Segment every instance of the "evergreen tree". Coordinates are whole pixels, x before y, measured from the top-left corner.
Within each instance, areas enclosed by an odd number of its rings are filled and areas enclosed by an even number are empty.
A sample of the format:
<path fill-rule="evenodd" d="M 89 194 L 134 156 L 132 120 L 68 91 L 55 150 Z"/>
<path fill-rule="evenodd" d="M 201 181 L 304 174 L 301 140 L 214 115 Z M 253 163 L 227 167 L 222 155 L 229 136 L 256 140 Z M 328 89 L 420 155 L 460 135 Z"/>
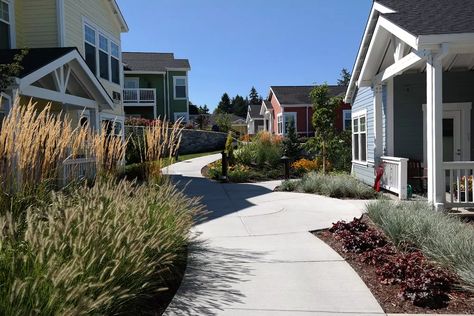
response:
<path fill-rule="evenodd" d="M 298 141 L 298 137 L 296 131 L 295 124 L 292 123 L 288 125 L 287 134 L 283 142 L 283 146 L 284 154 L 290 158 L 294 160 L 295 159 L 297 159 L 301 151 L 301 147 Z"/>
<path fill-rule="evenodd" d="M 221 100 L 219 103 L 217 108 L 217 112 L 222 113 L 232 113 L 232 107 L 231 100 L 228 94 L 226 93 L 225 92 L 221 98 Z"/>
<path fill-rule="evenodd" d="M 351 73 L 345 68 L 344 68 L 341 70 L 340 79 L 338 79 L 338 83 L 336 83 L 340 86 L 348 86 L 350 82 L 351 77 Z"/>
<path fill-rule="evenodd" d="M 261 104 L 263 99 L 262 98 L 258 93 L 255 87 L 252 87 L 252 88 L 249 95 L 249 101 L 251 105 L 259 105 Z"/>
<path fill-rule="evenodd" d="M 189 114 L 192 115 L 197 115 L 199 114 L 199 110 L 198 106 L 194 105 L 190 100 L 189 103 Z"/>
<path fill-rule="evenodd" d="M 200 106 L 198 112 L 199 110 L 199 114 L 209 114 L 210 110 L 209 112 L 209 109 L 206 104 L 204 106 Z"/>
<path fill-rule="evenodd" d="M 248 107 L 248 99 L 244 99 L 242 96 L 238 95 L 236 95 L 236 97 L 232 99 L 232 113 L 238 116 L 245 117 L 247 113 Z"/>

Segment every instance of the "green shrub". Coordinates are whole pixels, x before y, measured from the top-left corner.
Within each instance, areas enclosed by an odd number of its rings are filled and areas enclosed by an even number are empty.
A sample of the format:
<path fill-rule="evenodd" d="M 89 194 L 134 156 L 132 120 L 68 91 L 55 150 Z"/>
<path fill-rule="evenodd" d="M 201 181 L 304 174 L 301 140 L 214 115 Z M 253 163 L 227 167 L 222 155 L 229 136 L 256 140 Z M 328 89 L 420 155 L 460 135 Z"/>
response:
<path fill-rule="evenodd" d="M 350 175 L 344 174 L 337 174 L 325 175 L 321 173 L 313 172 L 304 176 L 303 179 L 296 181 L 291 185 L 285 184 L 286 190 L 297 191 L 308 193 L 313 193 L 335 198 L 364 199 L 372 199 L 377 198 L 377 193 L 370 187 L 362 183 Z"/>
<path fill-rule="evenodd" d="M 0 217 L 0 228 L 4 232 L 0 237 L 0 308 L 2 315 L 25 315 L 36 314 L 47 315 L 132 314 L 139 309 L 146 310 L 148 305 L 145 301 L 167 285 L 167 281 L 188 240 L 189 229 L 193 223 L 193 216 L 201 209 L 196 201 L 186 198 L 171 185 L 137 185 L 125 181 L 119 182 L 97 182 L 93 188 L 82 187 L 72 191 L 68 196 L 61 193 L 52 194 L 51 204 L 28 209 L 27 214 L 27 227 L 23 229 L 10 215 Z"/>
<path fill-rule="evenodd" d="M 232 133 L 232 131 L 229 131 L 227 137 L 225 146 L 225 150 L 230 163 L 233 163 L 234 161 L 234 146 L 233 141 L 234 141 Z"/>
<path fill-rule="evenodd" d="M 231 168 L 229 168 L 228 175 L 229 179 L 231 182 L 240 183 L 247 182 L 252 179 L 253 174 L 249 167 L 238 164 Z"/>
<path fill-rule="evenodd" d="M 430 204 L 419 202 L 407 202 L 398 204 L 387 201 L 378 201 L 367 205 L 368 214 L 373 221 L 383 229 L 396 245 L 401 246 L 413 245 L 422 250 L 431 259 L 443 265 L 452 268 L 466 284 L 467 288 L 474 292 L 474 230 L 467 225 L 461 222 L 458 218 L 439 212 L 435 212 Z"/>
<path fill-rule="evenodd" d="M 298 182 L 296 181 L 291 180 L 287 180 L 281 183 L 280 189 L 283 191 L 291 192 L 296 190 Z"/>

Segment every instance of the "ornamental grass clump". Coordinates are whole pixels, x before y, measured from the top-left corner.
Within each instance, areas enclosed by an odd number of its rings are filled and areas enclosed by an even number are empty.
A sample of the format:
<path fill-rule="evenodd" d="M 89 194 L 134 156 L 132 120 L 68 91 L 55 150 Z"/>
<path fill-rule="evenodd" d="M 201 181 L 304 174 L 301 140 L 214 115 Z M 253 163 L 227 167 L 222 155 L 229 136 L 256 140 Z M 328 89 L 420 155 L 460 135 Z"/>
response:
<path fill-rule="evenodd" d="M 367 210 L 370 217 L 390 238 L 398 247 L 416 247 L 431 259 L 453 270 L 464 282 L 467 289 L 474 292 L 474 230 L 454 216 L 435 211 L 429 203 L 417 202 L 394 203 L 387 201 L 378 201 L 368 205 Z"/>
<path fill-rule="evenodd" d="M 373 199 L 377 198 L 377 193 L 370 187 L 349 175 L 343 174 L 329 174 L 329 175 L 317 172 L 311 172 L 303 177 L 301 180 L 293 181 L 289 183 L 284 182 L 281 187 L 282 190 L 289 191 L 293 191 L 316 194 L 320 194 L 326 196 L 336 198 L 359 199 Z"/>
<path fill-rule="evenodd" d="M 0 309 L 3 315 L 28 315 L 32 313 L 46 315 L 100 315 L 133 314 L 147 309 L 152 298 L 167 287 L 167 280 L 173 273 L 174 266 L 189 240 L 189 231 L 201 208 L 196 200 L 187 198 L 170 185 L 138 185 L 125 181 L 120 182 L 99 180 L 92 188 L 85 186 L 75 189 L 67 195 L 60 193 L 52 194 L 50 205 L 31 207 L 27 213 L 25 230 L 10 214 L 0 217 L 0 275 L 2 282 L 0 289 Z"/>

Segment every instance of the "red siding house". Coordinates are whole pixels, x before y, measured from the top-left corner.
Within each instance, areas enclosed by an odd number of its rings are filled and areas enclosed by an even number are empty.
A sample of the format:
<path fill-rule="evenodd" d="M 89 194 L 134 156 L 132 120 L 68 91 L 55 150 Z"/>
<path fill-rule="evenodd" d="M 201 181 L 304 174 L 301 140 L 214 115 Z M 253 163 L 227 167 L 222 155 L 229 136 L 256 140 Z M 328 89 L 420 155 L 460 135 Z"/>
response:
<path fill-rule="evenodd" d="M 262 104 L 260 113 L 264 119 L 264 130 L 279 135 L 285 135 L 289 124 L 295 124 L 297 132 L 299 136 L 314 136 L 314 130 L 312 123 L 313 108 L 309 95 L 314 86 L 271 86 L 268 98 Z M 341 101 L 341 105 L 337 111 L 335 125 L 337 130 L 341 131 L 346 129 L 350 129 L 351 123 L 351 106 Z M 347 88 L 346 86 L 329 86 L 331 96 L 344 96 Z"/>

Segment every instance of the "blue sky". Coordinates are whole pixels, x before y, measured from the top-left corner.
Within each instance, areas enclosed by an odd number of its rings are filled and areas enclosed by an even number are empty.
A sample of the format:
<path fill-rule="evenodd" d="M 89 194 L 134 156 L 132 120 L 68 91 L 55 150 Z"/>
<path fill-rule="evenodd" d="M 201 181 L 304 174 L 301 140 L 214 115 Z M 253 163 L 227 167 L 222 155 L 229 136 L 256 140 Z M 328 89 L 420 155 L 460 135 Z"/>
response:
<path fill-rule="evenodd" d="M 253 85 L 266 98 L 270 85 L 307 85 L 326 82 L 335 84 L 342 68 L 352 69 L 372 1 L 367 0 L 182 0 L 117 0 L 130 27 L 130 32 L 123 35 L 122 40 L 123 51 L 174 52 L 176 58 L 186 58 L 190 60 L 192 69 L 189 75 L 189 92 L 191 102 L 200 105 L 207 104 L 211 109 L 215 108 L 223 93 L 247 95 Z"/>

